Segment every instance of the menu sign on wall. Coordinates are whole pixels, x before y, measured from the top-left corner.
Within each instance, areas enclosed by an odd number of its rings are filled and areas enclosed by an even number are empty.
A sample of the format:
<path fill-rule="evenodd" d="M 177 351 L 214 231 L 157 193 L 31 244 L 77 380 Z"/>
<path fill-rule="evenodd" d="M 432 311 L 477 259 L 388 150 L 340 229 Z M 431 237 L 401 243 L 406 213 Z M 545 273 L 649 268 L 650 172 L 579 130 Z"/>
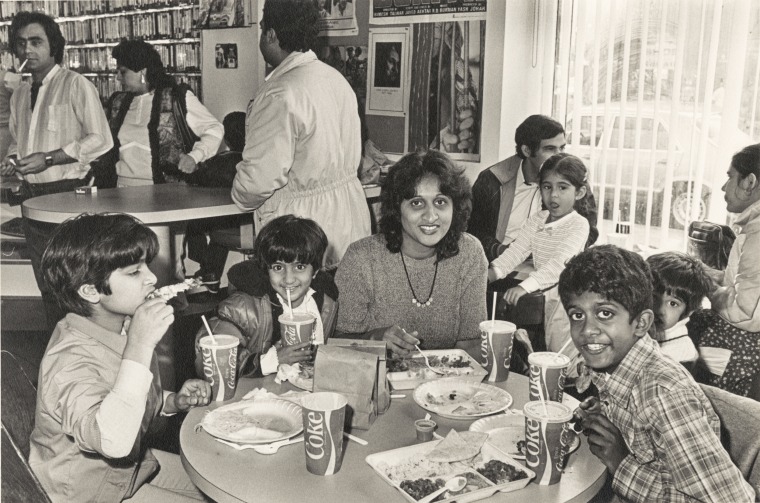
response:
<path fill-rule="evenodd" d="M 486 20 L 487 0 L 371 0 L 370 24 L 394 24 L 440 22 L 456 20 Z"/>

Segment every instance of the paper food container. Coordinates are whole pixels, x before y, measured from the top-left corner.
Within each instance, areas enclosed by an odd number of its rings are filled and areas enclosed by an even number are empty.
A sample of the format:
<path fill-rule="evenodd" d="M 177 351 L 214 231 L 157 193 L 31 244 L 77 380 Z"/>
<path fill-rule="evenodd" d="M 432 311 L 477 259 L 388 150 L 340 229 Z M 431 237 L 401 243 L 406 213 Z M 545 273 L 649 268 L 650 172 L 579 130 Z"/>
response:
<path fill-rule="evenodd" d="M 435 448 L 440 440 L 433 441 L 369 455 L 365 459 L 378 475 L 389 484 L 398 489 L 407 501 L 415 503 L 424 497 L 415 498 L 402 488 L 403 482 L 408 481 L 419 485 L 422 478 L 432 482 L 438 479 L 446 481 L 455 476 L 464 475 L 468 480 L 468 486 L 461 492 L 440 501 L 464 503 L 487 498 L 499 491 L 504 492 L 516 491 L 523 488 L 535 477 L 535 473 L 489 444 L 484 444 L 479 455 L 472 460 L 449 463 L 429 463 L 426 459 L 427 454 Z M 490 460 L 497 460 L 512 467 L 518 472 L 524 474 L 525 478 L 499 483 L 495 483 L 479 473 L 477 468 L 483 468 Z M 411 479 L 402 478 L 406 469 L 410 471 Z"/>
<path fill-rule="evenodd" d="M 445 376 L 436 373 L 427 368 L 423 356 L 418 352 L 403 359 L 389 359 L 387 363 L 389 367 L 387 377 L 392 387 L 396 390 L 415 389 L 419 384 L 448 377 L 457 377 L 464 380 L 475 382 L 481 382 L 488 372 L 465 351 L 460 349 L 449 349 L 447 350 L 423 350 L 424 354 L 428 356 L 434 368 L 443 368 L 450 374 Z M 435 359 L 441 361 L 468 362 L 466 367 L 456 367 L 443 364 L 439 367 L 433 364 Z M 395 372 L 391 370 L 401 362 L 405 363 L 408 369 Z"/>

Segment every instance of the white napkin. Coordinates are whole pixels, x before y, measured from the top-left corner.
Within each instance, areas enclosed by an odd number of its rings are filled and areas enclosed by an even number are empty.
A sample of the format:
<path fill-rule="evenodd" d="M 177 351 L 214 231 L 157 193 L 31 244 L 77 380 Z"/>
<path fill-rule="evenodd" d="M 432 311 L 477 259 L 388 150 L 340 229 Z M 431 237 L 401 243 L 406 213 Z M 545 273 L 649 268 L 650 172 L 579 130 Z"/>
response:
<path fill-rule="evenodd" d="M 285 381 L 291 381 L 299 376 L 300 370 L 300 366 L 297 364 L 292 365 L 286 364 L 280 364 L 278 367 L 277 373 L 275 377 L 275 381 L 278 385 Z"/>

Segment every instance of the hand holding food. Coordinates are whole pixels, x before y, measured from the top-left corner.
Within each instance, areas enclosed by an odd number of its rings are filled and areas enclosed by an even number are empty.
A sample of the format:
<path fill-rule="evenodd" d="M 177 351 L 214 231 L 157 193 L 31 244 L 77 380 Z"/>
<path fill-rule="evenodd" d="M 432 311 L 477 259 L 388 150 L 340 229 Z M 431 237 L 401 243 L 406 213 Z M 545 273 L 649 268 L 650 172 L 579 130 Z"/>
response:
<path fill-rule="evenodd" d="M 611 474 L 614 474 L 622 461 L 628 456 L 630 452 L 620 431 L 607 417 L 600 413 L 590 415 L 583 420 L 584 432 L 587 436 L 590 450 L 608 469 Z"/>
<path fill-rule="evenodd" d="M 416 350 L 415 346 L 421 342 L 417 337 L 418 332 L 414 331 L 410 334 L 397 325 L 394 325 L 384 330 L 382 339 L 386 342 L 394 355 L 401 356 L 405 356 Z"/>
<path fill-rule="evenodd" d="M 312 357 L 313 353 L 311 347 L 311 341 L 308 341 L 300 343 L 286 346 L 281 346 L 277 348 L 277 356 L 279 364 L 285 364 L 292 365 L 296 363 L 309 361 Z"/>
<path fill-rule="evenodd" d="M 152 299 L 159 298 L 165 301 L 165 302 L 176 296 L 180 292 L 188 290 L 192 288 L 200 287 L 202 285 L 202 281 L 197 278 L 189 278 L 180 283 L 164 286 L 155 290 L 148 295 L 146 299 Z"/>
<path fill-rule="evenodd" d="M 174 321 L 174 309 L 163 301 L 158 299 L 150 299 L 139 306 L 131 320 L 127 333 L 129 342 L 142 345 L 153 348 L 158 343 Z"/>

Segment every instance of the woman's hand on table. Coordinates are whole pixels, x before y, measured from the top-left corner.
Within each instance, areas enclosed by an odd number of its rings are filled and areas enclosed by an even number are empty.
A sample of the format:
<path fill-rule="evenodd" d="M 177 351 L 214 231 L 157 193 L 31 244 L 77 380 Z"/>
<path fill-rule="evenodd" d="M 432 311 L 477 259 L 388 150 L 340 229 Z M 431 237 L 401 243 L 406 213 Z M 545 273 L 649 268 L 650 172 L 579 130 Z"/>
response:
<path fill-rule="evenodd" d="M 178 169 L 183 172 L 187 174 L 194 173 L 197 169 L 197 165 L 194 159 L 190 156 L 186 154 L 181 154 L 178 164 Z"/>
<path fill-rule="evenodd" d="M 291 365 L 302 362 L 309 361 L 312 359 L 313 353 L 311 346 L 311 341 L 288 346 L 276 345 L 277 356 L 279 364 L 286 364 Z"/>
<path fill-rule="evenodd" d="M 417 330 L 410 333 L 396 325 L 382 329 L 375 329 L 370 335 L 370 339 L 375 340 L 384 340 L 394 355 L 405 357 L 415 350 L 415 346 L 421 342 L 417 337 Z"/>

